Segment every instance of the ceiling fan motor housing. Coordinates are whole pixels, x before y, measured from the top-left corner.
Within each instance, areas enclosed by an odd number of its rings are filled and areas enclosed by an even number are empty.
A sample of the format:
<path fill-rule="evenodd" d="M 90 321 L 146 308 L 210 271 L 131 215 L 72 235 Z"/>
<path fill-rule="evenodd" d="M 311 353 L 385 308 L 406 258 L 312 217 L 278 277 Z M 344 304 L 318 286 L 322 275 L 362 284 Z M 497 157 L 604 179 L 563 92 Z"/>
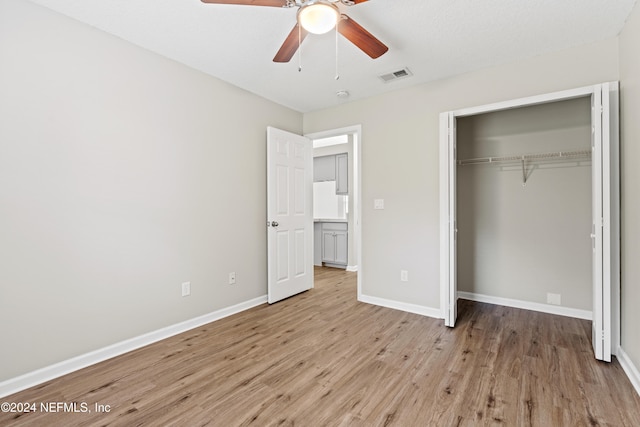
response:
<path fill-rule="evenodd" d="M 297 13 L 297 21 L 307 31 L 314 34 L 324 34 L 335 28 L 340 16 L 340 10 L 332 3 L 325 0 L 310 0 L 303 3 Z"/>

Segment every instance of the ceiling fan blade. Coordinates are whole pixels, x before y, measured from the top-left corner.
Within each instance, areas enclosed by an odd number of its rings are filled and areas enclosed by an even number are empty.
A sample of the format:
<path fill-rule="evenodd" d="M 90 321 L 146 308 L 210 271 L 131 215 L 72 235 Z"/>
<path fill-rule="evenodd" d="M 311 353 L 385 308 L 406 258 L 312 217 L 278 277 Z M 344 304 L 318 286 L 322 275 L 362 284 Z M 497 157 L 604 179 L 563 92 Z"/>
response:
<path fill-rule="evenodd" d="M 369 0 L 350 0 L 355 4 L 363 3 L 367 1 Z"/>
<path fill-rule="evenodd" d="M 348 16 L 343 14 L 338 24 L 338 31 L 346 38 L 368 55 L 374 59 L 379 57 L 388 51 L 388 47 Z"/>
<path fill-rule="evenodd" d="M 273 62 L 289 62 L 306 36 L 309 33 L 298 25 L 300 24 L 296 24 L 285 40 L 281 47 L 273 59 Z"/>
<path fill-rule="evenodd" d="M 282 7 L 286 6 L 286 0 L 200 0 L 204 3 L 219 4 L 244 5 L 265 6 L 278 7 Z"/>

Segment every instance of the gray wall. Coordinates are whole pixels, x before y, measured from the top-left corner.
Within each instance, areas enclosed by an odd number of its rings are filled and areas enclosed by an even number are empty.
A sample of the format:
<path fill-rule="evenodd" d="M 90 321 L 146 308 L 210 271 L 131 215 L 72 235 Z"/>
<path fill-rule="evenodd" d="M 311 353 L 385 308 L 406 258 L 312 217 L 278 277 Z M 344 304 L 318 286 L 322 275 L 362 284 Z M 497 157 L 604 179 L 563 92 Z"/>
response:
<path fill-rule="evenodd" d="M 613 39 L 482 70 L 435 82 L 389 92 L 383 95 L 304 115 L 304 132 L 309 133 L 358 124 L 362 124 L 362 264 L 359 271 L 362 276 L 362 291 L 364 295 L 418 305 L 439 310 L 439 157 L 438 153 L 439 116 L 441 112 L 598 83 L 618 79 L 618 40 Z M 373 210 L 373 201 L 377 198 L 385 199 L 385 210 Z M 409 282 L 400 282 L 400 269 L 409 270 Z"/>
<path fill-rule="evenodd" d="M 98 348 L 266 294 L 266 128 L 268 124 L 301 134 L 302 115 L 26 1 L 0 0 L 0 323 L 3 327 L 0 381 Z M 190 280 L 192 295 L 182 299 L 179 284 Z M 226 274 L 235 270 L 238 284 L 229 287 Z"/>
<path fill-rule="evenodd" d="M 622 287 L 621 291 L 622 307 L 621 344 L 637 368 L 640 369 L 640 334 L 637 329 L 640 324 L 640 311 L 638 307 L 640 300 L 640 171 L 638 165 L 640 158 L 640 54 L 640 7 L 637 3 L 620 36 L 621 119 L 621 241 Z"/>
<path fill-rule="evenodd" d="M 522 185 L 522 168 L 520 164 L 467 165 L 457 167 L 458 249 L 458 288 L 462 291 L 538 303 L 547 303 L 547 292 L 562 295 L 562 306 L 592 311 L 591 216 L 591 162 L 587 159 L 580 161 L 527 162 L 527 186 Z M 578 99 L 461 118 L 457 120 L 457 151 L 459 159 L 464 159 L 576 150 L 591 150 L 591 112 L 590 97 Z"/>

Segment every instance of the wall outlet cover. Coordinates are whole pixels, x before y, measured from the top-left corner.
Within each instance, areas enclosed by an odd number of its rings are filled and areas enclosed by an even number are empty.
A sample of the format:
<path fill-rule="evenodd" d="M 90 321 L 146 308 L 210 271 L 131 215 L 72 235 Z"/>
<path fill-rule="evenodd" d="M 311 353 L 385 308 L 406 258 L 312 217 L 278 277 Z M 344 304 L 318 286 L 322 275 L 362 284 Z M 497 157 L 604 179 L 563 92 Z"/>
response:
<path fill-rule="evenodd" d="M 557 305 L 561 305 L 561 294 L 559 294 L 547 293 L 547 302 L 548 304 Z"/>
<path fill-rule="evenodd" d="M 191 295 L 190 294 L 190 282 L 185 282 L 181 284 L 182 295 L 183 297 Z"/>

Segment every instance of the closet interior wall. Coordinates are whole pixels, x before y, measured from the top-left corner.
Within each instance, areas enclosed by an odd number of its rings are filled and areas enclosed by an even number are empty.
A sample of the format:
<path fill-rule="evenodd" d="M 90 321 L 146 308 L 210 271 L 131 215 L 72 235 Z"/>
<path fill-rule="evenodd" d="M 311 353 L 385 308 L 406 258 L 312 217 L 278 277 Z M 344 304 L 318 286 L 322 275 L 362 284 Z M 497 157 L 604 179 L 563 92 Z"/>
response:
<path fill-rule="evenodd" d="M 526 161 L 525 165 L 526 185 L 523 185 L 523 167 L 519 162 L 457 166 L 458 291 L 537 303 L 547 303 L 547 293 L 561 295 L 561 306 L 592 311 L 591 192 L 591 160 L 587 159 Z M 457 119 L 457 160 L 566 151 L 591 150 L 591 98 L 584 97 L 575 99 L 464 117 Z"/>

